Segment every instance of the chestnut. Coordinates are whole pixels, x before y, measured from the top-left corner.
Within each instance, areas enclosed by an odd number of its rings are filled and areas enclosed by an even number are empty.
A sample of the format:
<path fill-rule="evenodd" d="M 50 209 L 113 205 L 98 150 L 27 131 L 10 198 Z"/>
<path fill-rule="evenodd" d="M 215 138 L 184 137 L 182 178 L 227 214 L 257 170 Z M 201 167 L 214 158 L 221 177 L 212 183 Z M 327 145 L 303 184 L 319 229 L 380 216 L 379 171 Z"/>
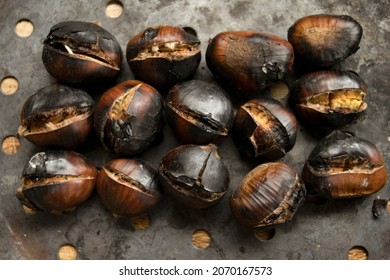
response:
<path fill-rule="evenodd" d="M 367 196 L 377 192 L 385 186 L 387 178 L 387 174 L 382 155 L 376 146 L 369 141 L 355 136 L 350 133 L 337 130 L 331 133 L 318 143 L 309 156 L 304 166 L 302 173 L 302 178 L 307 188 L 308 193 L 314 197 L 329 199 L 350 198 Z"/>
<path fill-rule="evenodd" d="M 132 71 L 137 79 L 144 81 L 158 88 L 169 87 L 177 83 L 188 79 L 193 76 L 200 63 L 201 57 L 200 42 L 197 37 L 178 26 L 153 26 L 145 29 L 128 41 L 126 52 L 127 61 Z"/>
<path fill-rule="evenodd" d="M 295 170 L 287 164 L 280 162 L 272 162 L 259 165 L 248 173 L 242 180 L 239 185 L 230 198 L 229 205 L 234 218 L 241 224 L 248 227 L 263 227 L 281 224 L 291 221 L 296 213 L 303 204 L 306 196 L 306 190 L 304 184 Z"/>
<path fill-rule="evenodd" d="M 97 193 L 104 207 L 115 217 L 129 217 L 138 216 L 145 213 L 160 201 L 161 197 L 161 193 L 159 188 L 158 175 L 157 171 L 146 161 L 139 159 L 131 159 L 120 158 L 109 161 L 100 171 L 96 183 Z"/>
<path fill-rule="evenodd" d="M 16 194 L 21 203 L 29 209 L 47 211 L 56 214 L 72 211 L 89 197 L 94 190 L 97 173 L 95 166 L 87 158 L 80 154 L 72 151 L 55 150 L 36 153 L 30 158 L 23 171 L 21 181 L 21 185 L 18 189 Z"/>
<path fill-rule="evenodd" d="M 56 24 L 52 27 L 44 42 L 42 57 L 43 64 L 50 75 L 62 82 L 76 84 L 83 84 L 111 79 L 119 75 L 122 58 L 122 50 L 117 40 L 113 35 L 103 28 L 91 22 L 73 21 L 67 21 Z"/>
<path fill-rule="evenodd" d="M 347 15 L 316 14 L 303 17 L 297 20 L 288 30 L 288 39 L 292 46 L 297 57 L 303 61 L 314 66 L 325 67 L 333 66 L 358 50 L 363 31 L 362 26 L 354 19 Z"/>
<path fill-rule="evenodd" d="M 367 106 L 365 99 L 367 92 L 367 86 L 363 80 L 354 72 L 350 71 L 332 70 L 324 70 L 310 73 L 304 75 L 295 82 L 292 88 L 291 94 L 295 109 L 297 114 L 303 121 L 316 127 L 320 126 L 324 128 L 339 128 L 348 124 L 355 120 L 366 110 Z"/>
<path fill-rule="evenodd" d="M 162 121 L 163 101 L 161 96 L 155 88 L 145 83 L 135 80 L 127 80 L 107 90 L 101 97 L 96 107 L 94 118 L 94 125 L 99 138 L 105 148 L 112 152 L 120 154 L 133 155 L 138 154 L 145 150 L 156 138 L 161 133 Z"/>
<path fill-rule="evenodd" d="M 188 144 L 177 147 L 169 151 L 163 158 L 159 167 L 159 176 L 161 184 L 165 192 L 172 197 L 175 202 L 190 208 L 207 208 L 221 200 L 228 188 L 230 180 L 228 170 L 224 164 L 218 153 L 217 145 L 211 144 L 204 146 Z"/>
<path fill-rule="evenodd" d="M 249 31 L 226 31 L 218 34 L 211 40 L 207 48 L 206 55 L 207 66 L 220 82 L 243 92 L 258 92 L 277 81 L 285 79 L 287 74 L 291 69 L 294 61 L 294 54 L 292 46 L 288 41 L 277 35 L 263 32 Z"/>
<path fill-rule="evenodd" d="M 204 145 L 212 142 L 216 142 L 227 136 L 233 122 L 233 108 L 228 95 L 216 84 L 199 80 L 192 80 L 180 83 L 176 85 L 170 90 L 166 99 L 166 109 L 165 113 L 166 119 L 173 131 L 176 138 L 183 143 Z"/>
<path fill-rule="evenodd" d="M 297 122 L 295 116 L 280 102 L 272 98 L 264 98 L 260 99 L 254 99 L 247 102 L 238 109 L 233 123 L 232 134 L 234 141 L 241 154 L 250 158 L 270 161 L 279 159 L 286 155 L 295 145 L 297 134 Z"/>
<path fill-rule="evenodd" d="M 93 126 L 94 101 L 85 91 L 75 88 L 59 84 L 54 85 L 42 88 L 33 93 L 26 101 L 23 106 L 21 114 L 21 123 L 18 131 L 19 135 L 24 137 L 31 142 L 37 145 L 54 148 L 67 149 L 73 149 L 82 143 L 88 136 Z"/>

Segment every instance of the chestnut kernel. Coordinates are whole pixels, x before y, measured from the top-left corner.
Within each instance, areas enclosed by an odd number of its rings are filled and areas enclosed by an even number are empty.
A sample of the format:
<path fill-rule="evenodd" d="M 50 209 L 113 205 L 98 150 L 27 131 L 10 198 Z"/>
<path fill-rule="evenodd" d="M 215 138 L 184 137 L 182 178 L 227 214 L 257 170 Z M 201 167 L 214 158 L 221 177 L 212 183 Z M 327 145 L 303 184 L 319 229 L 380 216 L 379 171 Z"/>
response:
<path fill-rule="evenodd" d="M 217 85 L 213 83 L 196 80 L 191 80 L 180 83 L 176 85 L 170 90 L 166 99 L 166 119 L 173 131 L 175 137 L 184 143 L 197 144 L 202 145 L 218 141 L 227 136 L 233 122 L 233 109 L 228 95 Z"/>
<path fill-rule="evenodd" d="M 312 64 L 314 66 L 325 67 L 332 66 L 346 58 L 358 50 L 363 31 L 362 26 L 356 20 L 349 16 L 345 15 L 339 15 L 320 14 L 316 15 L 312 15 L 301 18 L 294 23 L 288 30 L 288 39 L 294 49 L 296 56 L 300 58 L 306 63 Z"/>
<path fill-rule="evenodd" d="M 89 197 L 94 190 L 97 173 L 95 166 L 86 158 L 83 155 L 70 151 L 53 150 L 53 151 L 40 152 L 32 156 L 25 166 L 22 174 L 21 185 L 18 189 L 16 194 L 22 205 L 34 210 L 38 210 L 47 211 L 56 214 L 72 211 Z"/>
<path fill-rule="evenodd" d="M 357 119 L 367 108 L 367 104 L 364 99 L 367 93 L 367 86 L 363 80 L 355 73 L 350 71 L 332 70 L 324 70 L 310 73 L 304 75 L 295 82 L 292 89 L 292 97 L 296 112 L 301 119 L 307 123 L 317 127 L 320 126 L 324 128 L 338 128 L 346 125 Z"/>
<path fill-rule="evenodd" d="M 297 135 L 297 123 L 293 114 L 277 100 L 270 98 L 265 98 L 261 99 L 253 99 L 240 106 L 236 114 L 232 130 L 232 135 L 237 147 L 242 154 L 250 158 L 265 160 L 276 160 L 281 158 L 294 147 Z"/>
<path fill-rule="evenodd" d="M 104 207 L 115 217 L 134 217 L 144 214 L 159 202 L 161 197 L 161 193 L 159 188 L 158 175 L 157 171 L 146 161 L 139 159 L 123 159 L 115 159 L 107 163 L 101 170 L 98 175 L 96 185 L 97 193 Z"/>
<path fill-rule="evenodd" d="M 230 208 L 234 217 L 240 224 L 250 227 L 262 227 L 285 223 L 292 220 L 296 213 L 303 204 L 306 196 L 306 190 L 304 184 L 295 170 L 286 164 L 281 162 L 273 162 L 271 163 L 265 163 L 258 166 L 249 172 L 243 179 L 230 198 Z"/>
<path fill-rule="evenodd" d="M 98 135 L 104 147 L 112 152 L 120 154 L 132 155 L 139 154 L 152 144 L 161 131 L 162 123 L 163 99 L 157 90 L 148 84 L 135 80 L 128 80 L 117 85 L 106 91 L 101 97 L 96 107 L 96 111 L 94 117 L 94 124 Z"/>
<path fill-rule="evenodd" d="M 122 51 L 118 42 L 114 36 L 105 29 L 94 23 L 78 21 L 68 21 L 56 24 L 51 29 L 44 42 L 42 57 L 43 64 L 49 73 L 55 78 L 62 82 L 76 84 L 84 84 L 113 78 L 119 75 L 122 58 Z"/>
<path fill-rule="evenodd" d="M 21 123 L 18 131 L 19 135 L 24 137 L 29 141 L 37 145 L 54 148 L 69 149 L 73 149 L 82 143 L 88 136 L 93 126 L 94 101 L 85 91 L 60 84 L 51 85 L 40 89 L 31 95 L 26 101 L 23 106 L 21 114 Z"/>
<path fill-rule="evenodd" d="M 213 143 L 206 146 L 192 145 L 183 145 L 169 151 L 163 158 L 160 164 L 159 171 L 159 176 L 161 184 L 166 193 L 169 195 L 178 203 L 191 208 L 206 208 L 220 201 L 227 191 L 230 180 L 228 170 L 221 159 L 218 153 L 217 148 Z"/>
<path fill-rule="evenodd" d="M 128 41 L 126 55 L 129 66 L 137 79 L 144 81 L 158 88 L 167 87 L 190 78 L 195 72 L 199 65 L 201 58 L 200 42 L 197 37 L 187 32 L 183 28 L 176 26 L 155 26 L 147 28 Z"/>
<path fill-rule="evenodd" d="M 287 74 L 291 69 L 293 64 L 294 56 L 293 48 L 289 42 L 281 37 L 276 35 L 263 32 L 249 31 L 228 31 L 217 34 L 210 42 L 207 48 L 206 55 L 207 66 L 220 82 L 224 84 L 229 85 L 238 90 L 244 92 L 258 92 L 275 82 L 285 79 Z"/>
<path fill-rule="evenodd" d="M 321 140 L 311 153 L 304 166 L 302 173 L 302 178 L 305 183 L 309 194 L 313 196 L 327 199 L 350 198 L 367 196 L 379 191 L 385 186 L 387 179 L 387 174 L 382 155 L 376 146 L 367 140 L 352 135 L 352 134 L 336 130 Z"/>

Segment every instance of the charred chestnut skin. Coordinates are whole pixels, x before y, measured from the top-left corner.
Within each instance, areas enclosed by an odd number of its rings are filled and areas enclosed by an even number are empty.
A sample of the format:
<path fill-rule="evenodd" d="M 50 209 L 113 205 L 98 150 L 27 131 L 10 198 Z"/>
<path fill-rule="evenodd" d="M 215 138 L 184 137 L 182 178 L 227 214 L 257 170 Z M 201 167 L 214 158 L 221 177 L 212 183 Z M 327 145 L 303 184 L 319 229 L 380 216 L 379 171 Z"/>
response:
<path fill-rule="evenodd" d="M 295 145 L 297 134 L 297 122 L 295 116 L 280 102 L 271 98 L 262 98 L 248 101 L 239 108 L 235 116 L 232 131 L 232 135 L 235 143 L 241 154 L 249 158 L 256 159 L 263 161 L 270 161 L 279 159 L 286 155 Z"/>
<path fill-rule="evenodd" d="M 370 195 L 380 190 L 385 186 L 387 179 L 387 173 L 382 155 L 376 146 L 369 141 L 346 132 L 336 130 L 320 141 L 310 154 L 304 166 L 302 173 L 302 178 L 307 188 L 308 194 L 314 197 L 330 199 L 352 198 Z"/>
<path fill-rule="evenodd" d="M 234 87 L 238 91 L 251 93 L 258 92 L 270 85 L 278 81 L 285 79 L 287 74 L 291 69 L 293 64 L 294 58 L 293 48 L 288 41 L 277 35 L 263 32 L 249 31 L 226 31 L 218 34 L 211 40 L 207 48 L 206 55 L 206 62 L 208 67 L 220 83 Z"/>
<path fill-rule="evenodd" d="M 354 121 L 366 110 L 367 106 L 365 99 L 368 89 L 367 85 L 356 73 L 351 71 L 331 70 L 323 70 L 306 74 L 296 80 L 292 88 L 291 97 L 297 114 L 300 119 L 308 124 L 318 127 L 329 128 L 340 128 Z"/>
<path fill-rule="evenodd" d="M 35 92 L 25 101 L 21 113 L 21 123 L 18 132 L 19 135 L 24 137 L 29 141 L 36 145 L 52 148 L 63 149 L 73 149 L 80 145 L 88 136 L 93 127 L 93 116 L 95 104 L 93 100 L 88 93 L 80 89 L 75 88 L 60 84 L 54 84 L 54 85 L 42 88 Z"/>
<path fill-rule="evenodd" d="M 242 225 L 248 227 L 266 227 L 285 223 L 291 221 L 296 213 L 303 204 L 306 196 L 306 189 L 304 184 L 295 170 L 287 164 L 280 162 L 272 162 L 262 164 L 253 169 L 243 178 L 239 185 L 230 198 L 229 205 L 234 218 Z"/>
<path fill-rule="evenodd" d="M 104 207 L 115 217 L 134 217 L 144 214 L 157 204 L 160 200 L 162 195 L 160 191 L 157 171 L 146 161 L 139 159 L 132 159 L 118 158 L 107 163 L 100 171 L 98 176 L 96 185 L 97 193 Z"/>
<path fill-rule="evenodd" d="M 21 203 L 30 209 L 46 211 L 56 214 L 72 211 L 83 202 L 89 198 L 95 187 L 97 171 L 94 165 L 87 158 L 80 154 L 72 151 L 56 150 L 49 150 L 51 151 L 40 152 L 33 155 L 25 166 L 22 174 L 21 185 L 17 192 L 17 196 Z"/>
<path fill-rule="evenodd" d="M 146 82 L 157 88 L 168 88 L 175 84 L 188 79 L 192 77 L 199 65 L 201 59 L 200 42 L 196 36 L 187 32 L 182 28 L 178 26 L 173 26 L 166 25 L 162 26 L 157 26 L 149 27 L 145 29 L 128 41 L 126 52 L 127 61 L 136 78 Z"/>
<path fill-rule="evenodd" d="M 228 170 L 221 159 L 218 153 L 218 149 L 216 145 L 210 144 L 206 146 L 194 145 L 189 144 L 177 147 L 169 151 L 163 158 L 159 167 L 159 178 L 164 191 L 168 195 L 179 204 L 186 207 L 199 209 L 209 207 L 220 201 L 225 194 L 228 188 L 230 180 Z"/>
<path fill-rule="evenodd" d="M 226 92 L 220 87 L 214 83 L 197 80 L 192 80 L 180 83 L 174 86 L 169 92 L 166 99 L 166 108 L 165 113 L 166 119 L 172 130 L 176 138 L 183 143 L 203 145 L 211 143 L 215 143 L 220 141 L 227 136 L 232 125 L 234 116 L 233 109 L 230 99 Z"/>
<path fill-rule="evenodd" d="M 288 29 L 288 39 L 292 46 L 298 59 L 305 63 L 320 67 L 329 67 L 338 63 L 357 51 L 359 48 L 360 41 L 363 33 L 363 27 L 354 19 L 347 15 L 316 14 L 318 15 L 310 15 L 299 19 Z"/>
<path fill-rule="evenodd" d="M 144 151 L 156 138 L 160 134 L 162 126 L 163 110 L 163 99 L 157 90 L 153 87 L 143 82 L 135 80 L 128 80 L 117 85 L 106 91 L 101 97 L 96 107 L 94 118 L 94 126 L 100 140 L 105 148 L 114 153 L 128 155 L 135 155 Z"/>
<path fill-rule="evenodd" d="M 43 64 L 50 75 L 62 82 L 72 84 L 88 84 L 94 82 L 110 80 L 117 76 L 120 72 L 120 68 L 122 59 L 122 51 L 118 42 L 113 35 L 103 28 L 93 23 L 80 21 L 67 21 L 56 24 L 52 27 L 44 42 L 42 57 Z"/>

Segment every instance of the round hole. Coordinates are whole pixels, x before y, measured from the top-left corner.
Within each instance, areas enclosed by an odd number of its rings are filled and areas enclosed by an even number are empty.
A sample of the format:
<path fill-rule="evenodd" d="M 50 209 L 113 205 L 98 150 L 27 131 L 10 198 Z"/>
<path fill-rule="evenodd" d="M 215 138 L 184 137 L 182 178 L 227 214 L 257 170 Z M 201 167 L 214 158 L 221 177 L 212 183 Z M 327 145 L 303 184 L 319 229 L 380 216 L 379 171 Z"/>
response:
<path fill-rule="evenodd" d="M 260 229 L 255 229 L 254 232 L 255 235 L 258 240 L 263 241 L 267 241 L 273 238 L 275 234 L 275 228 L 273 228 L 268 230 Z"/>
<path fill-rule="evenodd" d="M 14 94 L 17 90 L 19 85 L 18 81 L 15 77 L 9 76 L 2 79 L 0 86 L 1 90 L 2 93 L 6 95 L 10 95 Z"/>
<path fill-rule="evenodd" d="M 196 248 L 203 249 L 208 248 L 211 242 L 211 236 L 209 232 L 205 230 L 201 229 L 197 229 L 199 230 L 194 231 L 192 235 L 192 243 Z"/>
<path fill-rule="evenodd" d="M 149 215 L 144 215 L 140 216 L 131 218 L 131 220 L 132 226 L 134 230 L 144 230 L 148 228 L 149 227 L 151 223 L 151 219 Z"/>
<path fill-rule="evenodd" d="M 289 93 L 289 88 L 287 84 L 283 82 L 279 82 L 274 84 L 270 87 L 270 93 L 272 97 L 280 101 L 284 99 Z"/>
<path fill-rule="evenodd" d="M 368 258 L 368 252 L 364 247 L 360 246 L 355 246 L 351 248 L 348 253 L 348 259 L 351 260 L 367 260 Z"/>
<path fill-rule="evenodd" d="M 15 27 L 15 32 L 19 37 L 24 38 L 29 37 L 33 32 L 34 28 L 33 24 L 30 20 L 26 19 L 23 19 L 18 21 Z"/>
<path fill-rule="evenodd" d="M 13 155 L 17 153 L 20 148 L 20 140 L 15 136 L 8 136 L 4 138 L 2 142 L 2 149 L 5 154 L 9 155 Z"/>
<path fill-rule="evenodd" d="M 123 5 L 120 1 L 114 0 L 110 1 L 109 1 L 106 6 L 105 11 L 106 16 L 112 18 L 117 18 L 121 16 L 123 12 Z"/>
<path fill-rule="evenodd" d="M 197 37 L 197 33 L 195 29 L 191 27 L 187 26 L 183 27 L 183 28 L 187 33 L 192 35 L 196 37 Z"/>
<path fill-rule="evenodd" d="M 73 245 L 69 244 L 65 244 L 60 247 L 58 252 L 58 256 L 60 260 L 76 260 L 77 256 L 77 251 L 76 249 Z"/>

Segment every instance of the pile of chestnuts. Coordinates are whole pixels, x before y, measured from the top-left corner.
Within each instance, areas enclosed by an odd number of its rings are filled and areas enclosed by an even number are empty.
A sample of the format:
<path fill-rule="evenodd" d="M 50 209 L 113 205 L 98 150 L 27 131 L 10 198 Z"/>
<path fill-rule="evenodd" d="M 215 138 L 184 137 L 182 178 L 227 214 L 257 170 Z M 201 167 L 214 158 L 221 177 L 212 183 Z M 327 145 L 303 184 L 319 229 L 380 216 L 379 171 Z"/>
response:
<path fill-rule="evenodd" d="M 230 174 L 218 151 L 220 145 L 230 134 L 240 155 L 256 164 L 232 192 L 229 204 L 232 215 L 240 224 L 252 228 L 268 227 L 291 221 L 309 195 L 328 199 L 347 198 L 370 195 L 382 189 L 386 185 L 387 175 L 382 155 L 373 143 L 340 129 L 358 119 L 368 106 L 365 100 L 367 86 L 356 72 L 329 69 L 358 50 L 363 30 L 360 24 L 349 15 L 309 15 L 297 20 L 288 30 L 287 39 L 271 33 L 246 30 L 222 32 L 210 39 L 205 56 L 206 62 L 216 81 L 201 81 L 193 78 L 201 60 L 200 42 L 195 33 L 181 27 L 164 25 L 147 27 L 128 41 L 126 52 L 126 60 L 136 79 L 124 81 L 106 90 L 95 104 L 94 99 L 78 86 L 113 80 L 121 71 L 122 51 L 115 37 L 97 24 L 77 21 L 63 22 L 52 27 L 44 42 L 42 60 L 45 68 L 59 83 L 38 90 L 27 99 L 22 108 L 19 134 L 32 143 L 49 149 L 32 156 L 24 168 L 21 185 L 17 192 L 17 197 L 25 207 L 57 214 L 73 210 L 90 196 L 95 188 L 103 207 L 115 217 L 135 217 L 146 213 L 166 195 L 181 207 L 207 208 L 221 202 L 223 197 L 229 192 Z M 286 163 L 280 161 L 296 144 L 299 121 L 330 132 L 313 150 L 305 164 L 301 175 Z M 298 63 L 313 70 L 297 78 L 291 86 L 291 110 L 279 101 L 262 95 L 265 88 L 293 74 L 294 65 Z M 142 154 L 160 138 L 166 123 L 180 145 L 162 155 L 158 169 L 142 159 Z M 92 133 L 105 149 L 116 157 L 97 169 L 85 156 L 73 151 L 83 143 Z M 230 95 L 245 93 L 252 97 L 239 104 L 233 102 Z"/>

